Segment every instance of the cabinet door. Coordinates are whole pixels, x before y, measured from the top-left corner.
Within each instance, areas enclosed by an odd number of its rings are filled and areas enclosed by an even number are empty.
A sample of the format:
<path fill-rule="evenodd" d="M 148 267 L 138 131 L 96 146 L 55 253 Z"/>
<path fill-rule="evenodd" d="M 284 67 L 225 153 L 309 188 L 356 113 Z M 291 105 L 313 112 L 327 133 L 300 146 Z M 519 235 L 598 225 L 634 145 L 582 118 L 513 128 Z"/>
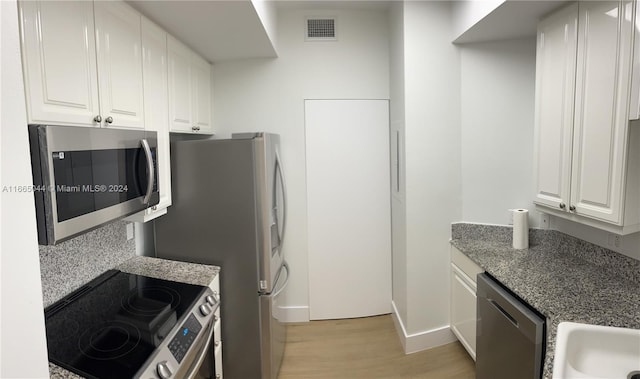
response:
<path fill-rule="evenodd" d="M 632 46 L 633 21 L 632 14 L 633 6 L 632 1 L 585 1 L 579 3 L 579 39 L 577 59 L 576 92 L 576 104 L 574 125 L 571 203 L 575 208 L 576 213 L 619 224 L 622 220 L 622 203 L 624 199 L 624 175 L 626 168 L 626 157 L 628 133 L 628 101 Z"/>
<path fill-rule="evenodd" d="M 475 361 L 476 353 L 476 323 L 477 319 L 476 312 L 476 292 L 475 283 L 470 279 L 455 265 L 451 264 L 452 269 L 451 276 L 451 329 Z"/>
<path fill-rule="evenodd" d="M 192 132 L 192 103 L 191 72 L 191 53 L 190 49 L 169 35 L 168 39 L 169 96 L 170 131 L 181 132 Z"/>
<path fill-rule="evenodd" d="M 171 203 L 171 181 L 169 135 L 169 115 L 167 53 L 167 34 L 162 29 L 143 17 L 142 22 L 143 75 L 144 81 L 144 105 L 146 130 L 156 130 L 158 138 L 158 176 L 160 195 L 159 203 L 154 208 L 158 209 L 167 208 Z M 153 209 L 146 212 L 154 212 Z"/>
<path fill-rule="evenodd" d="M 193 95 L 192 98 L 192 122 L 198 132 L 213 133 L 210 113 L 211 105 L 211 69 L 209 63 L 200 57 L 193 53 L 191 57 L 191 81 Z"/>
<path fill-rule="evenodd" d="M 93 120 L 99 113 L 99 109 L 94 31 L 93 2 L 61 1 L 20 1 L 23 64 L 29 123 L 40 123 L 83 126 L 98 126 Z"/>
<path fill-rule="evenodd" d="M 123 2 L 117 1 L 95 1 L 96 35 L 98 63 L 98 74 L 100 93 L 100 107 L 103 120 L 105 126 L 132 128 L 144 128 L 143 86 L 141 36 L 141 21 L 139 13 Z"/>
<path fill-rule="evenodd" d="M 578 4 L 575 3 L 541 21 L 538 26 L 536 74 L 535 165 L 535 202 L 558 209 L 569 203 L 571 175 L 571 151 L 573 122 L 577 35 Z"/>

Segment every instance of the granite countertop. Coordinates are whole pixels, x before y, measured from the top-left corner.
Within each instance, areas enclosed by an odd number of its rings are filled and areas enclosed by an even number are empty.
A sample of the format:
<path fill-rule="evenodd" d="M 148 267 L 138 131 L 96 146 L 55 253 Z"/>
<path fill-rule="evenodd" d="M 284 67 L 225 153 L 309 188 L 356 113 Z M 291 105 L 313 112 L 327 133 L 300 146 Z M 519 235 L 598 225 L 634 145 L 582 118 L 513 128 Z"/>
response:
<path fill-rule="evenodd" d="M 453 224 L 452 229 L 452 245 L 540 312 L 547 317 L 547 347 L 543 375 L 545 379 L 551 378 L 558 323 L 565 321 L 640 329 L 640 262 L 608 250 L 551 230 L 530 230 L 530 249 L 516 250 L 511 247 L 511 228 L 468 224 Z"/>
<path fill-rule="evenodd" d="M 146 276 L 161 279 L 205 286 L 208 286 L 215 278 L 219 274 L 220 268 L 215 266 L 173 261 L 149 257 L 135 256 L 114 268 L 124 272 Z M 83 379 L 83 377 L 71 372 L 52 363 L 49 363 L 50 379 Z"/>

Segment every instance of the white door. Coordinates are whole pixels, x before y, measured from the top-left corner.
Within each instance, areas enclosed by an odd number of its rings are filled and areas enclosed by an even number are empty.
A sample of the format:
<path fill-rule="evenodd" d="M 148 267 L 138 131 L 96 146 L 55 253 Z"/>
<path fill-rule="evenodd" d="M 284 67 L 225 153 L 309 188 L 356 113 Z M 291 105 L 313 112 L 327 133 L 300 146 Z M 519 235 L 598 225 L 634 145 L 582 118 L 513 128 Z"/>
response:
<path fill-rule="evenodd" d="M 313 320 L 361 317 L 391 313 L 391 252 L 389 130 L 388 100 L 305 100 L 307 191 L 310 315 Z"/>
<path fill-rule="evenodd" d="M 191 50 L 170 35 L 168 37 L 168 65 L 169 71 L 168 75 L 169 85 L 169 101 L 170 131 L 183 132 L 192 132 L 192 110 L 191 67 Z"/>
<path fill-rule="evenodd" d="M 95 6 L 95 18 L 98 64 L 98 74 L 100 93 L 100 106 L 104 126 L 135 128 L 144 129 L 144 120 L 141 32 L 141 17 L 139 13 L 123 2 L 109 1 L 96 1 Z"/>
<path fill-rule="evenodd" d="M 535 153 L 536 166 L 535 171 L 535 202 L 560 210 L 569 208 L 571 173 L 571 154 L 576 64 L 578 3 L 575 3 L 541 21 L 538 25 L 536 75 L 536 115 L 535 126 L 536 130 Z"/>
<path fill-rule="evenodd" d="M 83 126 L 99 126 L 93 120 L 99 113 L 98 86 L 94 30 L 94 20 L 93 3 L 86 1 L 77 2 L 19 1 L 21 21 L 23 61 L 29 123 L 40 123 Z"/>
<path fill-rule="evenodd" d="M 573 148 L 573 172 L 571 188 L 571 201 L 577 214 L 584 215 L 616 223 L 622 223 L 622 202 L 624 198 L 624 182 L 628 129 L 628 102 L 633 30 L 632 13 L 633 3 L 629 1 L 585 1 L 579 3 L 579 36 L 576 83 L 576 101 Z"/>

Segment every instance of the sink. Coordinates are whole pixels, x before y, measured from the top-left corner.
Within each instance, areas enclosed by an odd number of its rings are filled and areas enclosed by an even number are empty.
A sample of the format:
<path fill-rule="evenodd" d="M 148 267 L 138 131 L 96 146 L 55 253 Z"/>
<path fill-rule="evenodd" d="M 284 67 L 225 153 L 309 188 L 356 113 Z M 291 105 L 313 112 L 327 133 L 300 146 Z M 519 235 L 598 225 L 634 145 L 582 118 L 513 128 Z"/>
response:
<path fill-rule="evenodd" d="M 553 379 L 601 378 L 606 379 L 640 379 L 640 330 L 634 329 L 602 326 L 568 322 L 561 322 L 558 327 L 554 359 Z"/>

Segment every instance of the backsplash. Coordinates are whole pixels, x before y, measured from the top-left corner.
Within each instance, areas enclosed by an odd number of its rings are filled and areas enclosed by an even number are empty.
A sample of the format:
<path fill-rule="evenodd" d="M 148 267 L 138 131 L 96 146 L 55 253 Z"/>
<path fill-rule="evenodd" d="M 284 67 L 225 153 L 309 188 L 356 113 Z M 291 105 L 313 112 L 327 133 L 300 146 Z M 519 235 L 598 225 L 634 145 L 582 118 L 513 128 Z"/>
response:
<path fill-rule="evenodd" d="M 135 239 L 126 240 L 126 222 L 118 221 L 54 246 L 39 246 L 41 275 L 44 307 L 47 307 L 67 294 L 106 271 L 135 256 L 136 254 Z"/>
<path fill-rule="evenodd" d="M 543 245 L 548 249 L 552 249 L 559 254 L 570 254 L 599 267 L 624 279 L 640 283 L 640 261 L 623 255 L 611 250 L 574 237 L 555 230 L 548 230 L 529 228 L 529 240 L 530 246 Z M 491 241 L 499 243 L 511 244 L 512 238 L 512 226 L 505 226 L 463 223 L 453 223 L 451 231 L 452 239 L 459 239 L 483 241 Z"/>

